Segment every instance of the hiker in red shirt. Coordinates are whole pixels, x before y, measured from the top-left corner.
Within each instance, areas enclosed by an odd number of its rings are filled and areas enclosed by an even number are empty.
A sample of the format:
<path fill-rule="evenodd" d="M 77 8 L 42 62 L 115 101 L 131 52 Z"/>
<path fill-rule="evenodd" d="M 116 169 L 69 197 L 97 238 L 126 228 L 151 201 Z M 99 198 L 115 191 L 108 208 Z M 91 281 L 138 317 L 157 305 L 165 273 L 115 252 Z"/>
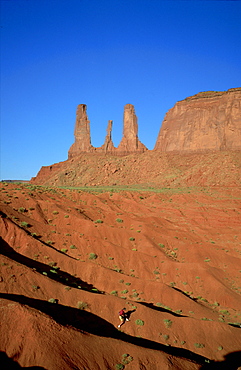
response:
<path fill-rule="evenodd" d="M 124 321 L 129 321 L 129 318 L 128 320 L 125 310 L 124 312 L 125 308 L 123 308 L 119 313 L 119 318 L 121 322 L 122 323 L 118 325 L 118 329 L 119 328 L 126 322 Z"/>

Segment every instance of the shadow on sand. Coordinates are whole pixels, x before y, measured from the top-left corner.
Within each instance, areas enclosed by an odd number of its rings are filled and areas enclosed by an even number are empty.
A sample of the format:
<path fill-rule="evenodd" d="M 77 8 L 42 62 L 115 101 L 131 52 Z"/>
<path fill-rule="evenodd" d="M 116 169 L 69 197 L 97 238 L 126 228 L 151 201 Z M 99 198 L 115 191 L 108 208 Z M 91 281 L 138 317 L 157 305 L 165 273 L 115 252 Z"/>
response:
<path fill-rule="evenodd" d="M 10 358 L 9 358 L 5 352 L 0 351 L 0 360 L 1 370 L 15 370 L 24 369 L 35 370 L 33 369 L 40 370 L 46 370 L 44 369 L 46 368 L 37 366 L 25 367 L 21 367 L 18 363 L 14 361 Z"/>
<path fill-rule="evenodd" d="M 58 323 L 64 326 L 72 327 L 80 331 L 87 332 L 98 336 L 111 338 L 121 340 L 125 342 L 133 344 L 140 347 L 164 352 L 173 356 L 183 358 L 195 363 L 202 365 L 211 361 L 206 358 L 186 349 L 176 347 L 166 346 L 160 343 L 146 339 L 134 337 L 126 334 L 116 329 L 112 324 L 96 315 L 86 311 L 70 307 L 41 300 L 25 297 L 27 296 L 12 294 L 0 293 L 0 299 L 5 299 L 17 302 L 24 305 L 34 308 L 51 317 Z"/>
<path fill-rule="evenodd" d="M 41 274 L 46 273 L 47 277 L 51 279 L 59 282 L 64 285 L 89 291 L 95 293 L 102 293 L 91 284 L 89 284 L 76 277 L 73 276 L 68 273 L 52 267 L 43 263 L 33 260 L 30 258 L 22 255 L 16 252 L 13 248 L 9 246 L 7 242 L 0 237 L 0 247 L 1 245 L 0 254 L 1 254 L 15 261 L 16 262 L 21 264 Z"/>
<path fill-rule="evenodd" d="M 238 352 L 232 352 L 224 356 L 224 360 L 222 361 L 212 362 L 212 364 L 206 364 L 201 367 L 200 370 L 239 370 L 237 369 L 241 368 L 241 351 L 236 351 Z"/>

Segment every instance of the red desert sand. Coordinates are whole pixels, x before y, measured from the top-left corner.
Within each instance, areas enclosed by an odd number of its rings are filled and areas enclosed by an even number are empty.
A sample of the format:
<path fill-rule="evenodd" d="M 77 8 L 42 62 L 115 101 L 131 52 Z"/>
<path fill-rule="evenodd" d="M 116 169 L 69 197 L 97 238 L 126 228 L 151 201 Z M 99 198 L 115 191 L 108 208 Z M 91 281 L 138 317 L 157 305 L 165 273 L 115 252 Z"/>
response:
<path fill-rule="evenodd" d="M 1 217 L 0 221 L 1 243 L 0 284 L 0 339 L 1 363 L 4 369 L 35 368 L 51 370 L 68 369 L 104 370 L 109 369 L 143 370 L 178 369 L 182 370 L 207 369 L 241 369 L 241 189 L 237 186 L 156 188 L 135 190 L 120 188 L 68 189 L 27 184 L 1 183 Z M 119 322 L 118 313 L 124 306 L 131 319 L 118 329 Z"/>

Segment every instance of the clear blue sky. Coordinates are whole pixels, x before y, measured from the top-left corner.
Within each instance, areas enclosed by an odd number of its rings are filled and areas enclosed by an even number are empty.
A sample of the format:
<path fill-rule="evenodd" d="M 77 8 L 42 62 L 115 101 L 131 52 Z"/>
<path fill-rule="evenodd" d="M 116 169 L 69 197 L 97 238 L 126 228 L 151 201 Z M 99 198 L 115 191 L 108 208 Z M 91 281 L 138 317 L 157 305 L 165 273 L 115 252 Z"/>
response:
<path fill-rule="evenodd" d="M 76 108 L 78 104 L 87 104 L 87 111 L 90 122 L 92 145 L 98 147 L 104 143 L 108 120 L 113 120 L 113 145 L 118 146 L 122 134 L 123 108 L 126 103 L 134 104 L 138 119 L 139 138 L 149 149 L 153 149 L 165 114 L 176 102 L 201 91 L 213 90 L 218 91 L 241 86 L 241 1 L 229 1 L 93 0 L 0 0 L 1 4 L 1 166 L 0 179 L 23 179 L 27 180 L 36 175 L 42 165 L 47 165 L 66 160 L 68 151 L 74 140 L 74 131 Z"/>

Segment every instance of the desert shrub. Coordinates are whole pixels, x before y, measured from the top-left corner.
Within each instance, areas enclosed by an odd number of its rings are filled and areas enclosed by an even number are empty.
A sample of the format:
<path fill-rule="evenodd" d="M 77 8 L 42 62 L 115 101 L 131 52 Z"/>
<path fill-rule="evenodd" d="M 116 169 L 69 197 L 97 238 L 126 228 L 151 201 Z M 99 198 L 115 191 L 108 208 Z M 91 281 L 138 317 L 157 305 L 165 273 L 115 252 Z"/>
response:
<path fill-rule="evenodd" d="M 23 221 L 22 223 L 21 221 L 21 226 L 24 227 L 30 227 L 30 224 L 27 222 Z"/>
<path fill-rule="evenodd" d="M 90 253 L 89 255 L 89 259 L 93 260 L 94 258 L 95 260 L 98 256 L 94 253 Z"/>
<path fill-rule="evenodd" d="M 88 303 L 81 301 L 80 300 L 77 304 L 77 308 L 81 310 L 84 310 L 88 308 L 88 306 L 89 308 Z"/>
<path fill-rule="evenodd" d="M 228 310 L 222 309 L 220 309 L 219 312 L 223 314 L 229 315 L 230 314 Z"/>
<path fill-rule="evenodd" d="M 140 319 L 138 319 L 135 321 L 136 325 L 144 326 L 142 325 L 144 325 L 144 321 Z"/>
<path fill-rule="evenodd" d="M 117 217 L 116 222 L 121 223 L 123 223 L 123 220 L 119 218 L 118 219 Z"/>
<path fill-rule="evenodd" d="M 125 365 L 129 364 L 132 360 L 133 362 L 133 357 L 127 354 L 123 354 L 122 357 L 122 363 Z"/>
<path fill-rule="evenodd" d="M 178 310 L 176 310 L 175 313 L 180 314 L 182 314 L 182 310 L 180 309 Z"/>
<path fill-rule="evenodd" d="M 71 245 L 70 248 L 71 249 L 77 249 L 75 245 Z"/>
<path fill-rule="evenodd" d="M 113 270 L 119 273 L 122 273 L 122 270 L 119 268 L 116 268 Z"/>
<path fill-rule="evenodd" d="M 58 271 L 55 269 L 51 269 L 50 272 L 54 274 L 58 274 Z"/>
<path fill-rule="evenodd" d="M 163 320 L 166 327 L 166 328 L 170 328 L 172 324 L 172 321 L 168 319 L 165 319 Z"/>
<path fill-rule="evenodd" d="M 194 343 L 194 346 L 197 348 L 203 348 L 206 346 L 204 344 L 200 343 Z"/>
<path fill-rule="evenodd" d="M 158 246 L 162 248 L 165 248 L 165 245 L 161 243 L 158 243 Z"/>
<path fill-rule="evenodd" d="M 123 364 L 119 363 L 115 365 L 115 368 L 118 370 L 123 370 L 125 367 Z"/>
<path fill-rule="evenodd" d="M 134 237 L 130 237 L 129 240 L 131 241 L 135 241 L 135 238 Z"/>
<path fill-rule="evenodd" d="M 48 302 L 53 303 L 57 303 L 58 301 L 56 299 L 52 298 L 51 297 L 48 301 Z"/>
<path fill-rule="evenodd" d="M 40 287 L 36 285 L 32 285 L 32 289 L 35 291 L 39 289 L 40 289 Z"/>
<path fill-rule="evenodd" d="M 61 251 L 61 252 L 66 253 L 67 253 L 68 250 L 66 248 L 62 248 Z"/>
<path fill-rule="evenodd" d="M 126 289 L 120 292 L 123 294 L 127 294 L 128 292 L 128 290 Z"/>
<path fill-rule="evenodd" d="M 98 218 L 97 220 L 93 222 L 97 223 L 103 223 L 103 220 L 99 219 Z"/>
<path fill-rule="evenodd" d="M 115 290 L 114 290 L 109 293 L 112 295 L 113 295 L 117 296 L 118 294 L 119 293 Z"/>
<path fill-rule="evenodd" d="M 21 207 L 17 210 L 22 213 L 23 213 L 27 211 L 25 207 Z"/>

